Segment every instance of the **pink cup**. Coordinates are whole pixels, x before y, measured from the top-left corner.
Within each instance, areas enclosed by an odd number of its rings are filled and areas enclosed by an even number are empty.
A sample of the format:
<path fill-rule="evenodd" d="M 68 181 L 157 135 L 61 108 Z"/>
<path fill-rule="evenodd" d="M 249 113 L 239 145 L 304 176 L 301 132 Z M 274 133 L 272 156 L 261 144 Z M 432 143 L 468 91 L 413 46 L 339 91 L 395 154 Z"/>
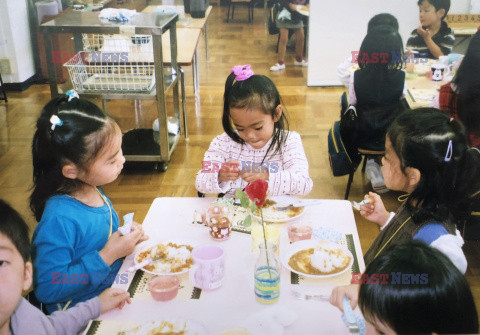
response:
<path fill-rule="evenodd" d="M 192 256 L 194 263 L 189 273 L 190 280 L 194 286 L 202 289 L 203 290 L 212 290 L 220 287 L 223 283 L 225 272 L 225 252 L 220 246 L 214 245 L 204 245 L 195 248 L 192 253 Z"/>

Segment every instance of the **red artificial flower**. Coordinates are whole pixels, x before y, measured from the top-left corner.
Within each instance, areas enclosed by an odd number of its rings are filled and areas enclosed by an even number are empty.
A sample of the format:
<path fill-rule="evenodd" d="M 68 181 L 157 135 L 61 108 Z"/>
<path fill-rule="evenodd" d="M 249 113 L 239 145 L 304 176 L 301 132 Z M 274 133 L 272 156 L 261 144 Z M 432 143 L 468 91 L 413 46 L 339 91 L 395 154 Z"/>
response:
<path fill-rule="evenodd" d="M 257 207 L 262 207 L 266 200 L 266 196 L 268 188 L 268 184 L 265 180 L 259 179 L 258 179 L 246 186 L 245 191 L 248 196 L 250 200 L 254 201 Z"/>

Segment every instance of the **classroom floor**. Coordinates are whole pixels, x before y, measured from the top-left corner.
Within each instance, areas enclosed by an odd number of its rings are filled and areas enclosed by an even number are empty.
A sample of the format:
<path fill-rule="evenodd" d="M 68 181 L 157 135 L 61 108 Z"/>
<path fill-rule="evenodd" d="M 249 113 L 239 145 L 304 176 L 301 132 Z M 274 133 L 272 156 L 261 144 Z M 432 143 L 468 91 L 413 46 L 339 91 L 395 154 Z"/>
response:
<path fill-rule="evenodd" d="M 269 76 L 276 84 L 286 107 L 291 129 L 300 132 L 310 167 L 310 174 L 315 184 L 309 198 L 343 199 L 348 176 L 335 178 L 330 171 L 327 150 L 327 134 L 333 122 L 339 118 L 339 100 L 344 87 L 324 88 L 306 86 L 307 68 L 293 67 L 294 49 L 287 49 L 286 69 L 279 72 L 270 72 L 269 67 L 276 63 L 276 51 L 277 36 L 269 35 L 264 24 L 262 8 L 256 8 L 254 23 L 248 24 L 247 8 L 239 7 L 235 12 L 235 19 L 225 24 L 226 8 L 215 6 L 210 17 L 208 29 L 209 36 L 210 60 L 206 61 L 204 38 L 200 38 L 198 54 L 199 58 L 200 98 L 196 103 L 192 88 L 191 69 L 186 69 L 189 139 L 188 143 L 182 136 L 174 152 L 167 171 L 163 173 L 154 170 L 151 164 L 128 166 L 116 181 L 104 187 L 106 194 L 110 197 L 119 216 L 135 211 L 135 221 L 142 222 L 154 198 L 159 197 L 196 197 L 195 176 L 201 165 L 203 155 L 212 139 L 223 131 L 221 123 L 224 84 L 232 66 L 240 64 L 250 64 L 255 73 Z M 49 85 L 33 85 L 23 92 L 8 92 L 8 105 L 0 100 L 0 198 L 6 200 L 20 212 L 33 230 L 36 223 L 28 207 L 28 200 L 32 184 L 31 143 L 36 120 L 43 106 L 50 98 Z M 467 275 L 479 308 L 480 301 L 480 243 L 468 242 L 464 248 L 469 262 Z M 123 130 L 131 129 L 134 125 L 133 101 L 110 101 L 107 109 L 119 122 Z M 355 213 L 356 220 L 363 251 L 366 251 L 378 233 L 376 225 L 365 220 Z M 372 188 L 359 169 L 355 176 L 350 195 L 350 200 L 360 200 Z M 143 102 L 142 107 L 144 114 L 143 127 L 150 127 L 155 113 L 154 105 L 150 102 Z M 382 197 L 388 210 L 394 211 L 399 207 L 398 193 L 389 192 Z"/>

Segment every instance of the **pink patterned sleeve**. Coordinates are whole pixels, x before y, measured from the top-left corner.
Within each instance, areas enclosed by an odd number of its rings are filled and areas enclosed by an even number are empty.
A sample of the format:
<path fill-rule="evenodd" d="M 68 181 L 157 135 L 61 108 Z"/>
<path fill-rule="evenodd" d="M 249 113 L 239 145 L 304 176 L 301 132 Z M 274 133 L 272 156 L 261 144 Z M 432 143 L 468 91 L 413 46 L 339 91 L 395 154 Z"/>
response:
<path fill-rule="evenodd" d="M 223 163 L 229 160 L 229 148 L 231 140 L 227 136 L 221 135 L 213 139 L 208 150 L 206 152 L 202 164 L 202 169 L 197 173 L 196 180 L 196 189 L 200 192 L 207 194 L 226 193 L 231 187 L 231 182 L 227 182 L 219 184 L 218 179 L 219 171 Z"/>
<path fill-rule="evenodd" d="M 313 182 L 309 175 L 309 168 L 307 160 L 300 135 L 296 132 L 290 132 L 282 153 L 283 169 L 274 173 L 270 173 L 269 180 L 269 195 L 307 195 L 312 190 Z"/>
<path fill-rule="evenodd" d="M 356 105 L 357 101 L 356 94 L 354 88 L 354 77 L 355 73 L 352 73 L 350 77 L 350 80 L 348 90 L 348 103 L 352 105 Z"/>

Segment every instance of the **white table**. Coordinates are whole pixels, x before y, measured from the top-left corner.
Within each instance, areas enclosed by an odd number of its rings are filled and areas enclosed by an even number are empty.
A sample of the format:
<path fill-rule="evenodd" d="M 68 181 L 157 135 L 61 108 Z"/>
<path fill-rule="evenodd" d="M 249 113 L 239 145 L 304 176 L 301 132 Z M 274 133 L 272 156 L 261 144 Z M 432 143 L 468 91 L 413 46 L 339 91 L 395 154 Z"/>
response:
<path fill-rule="evenodd" d="M 133 321 L 148 321 L 179 317 L 196 320 L 204 325 L 211 334 L 219 334 L 225 330 L 238 327 L 248 316 L 276 305 L 283 305 L 298 313 L 298 320 L 285 329 L 285 334 L 349 334 L 341 319 L 341 312 L 327 302 L 319 301 L 305 301 L 294 298 L 291 293 L 290 272 L 282 269 L 280 300 L 274 305 L 264 305 L 256 301 L 254 294 L 253 267 L 255 260 L 255 254 L 251 252 L 251 238 L 249 234 L 233 232 L 229 240 L 220 242 L 212 240 L 206 227 L 198 224 L 192 224 L 194 209 L 205 208 L 215 199 L 211 198 L 156 198 L 153 203 L 142 225 L 150 238 L 150 243 L 172 239 L 179 240 L 194 241 L 200 244 L 213 243 L 222 246 L 226 252 L 226 274 L 223 286 L 213 291 L 202 291 L 200 299 L 180 300 L 176 299 L 168 302 L 157 302 L 153 300 L 133 300 L 131 305 L 125 306 L 123 310 L 115 310 L 101 316 L 100 320 Z M 352 209 L 349 201 L 337 200 L 325 200 L 321 204 L 306 208 L 306 212 L 297 221 L 333 228 L 346 234 L 352 234 L 361 273 L 365 267 Z M 314 287 L 318 293 L 329 294 L 333 286 L 349 283 L 351 275 L 348 273 L 322 282 Z M 129 266 L 133 265 L 133 256 L 128 256 L 118 274 L 124 273 Z M 113 285 L 127 289 L 128 284 Z M 284 229 L 281 238 L 286 238 Z M 130 274 L 129 282 L 134 275 Z M 137 250 L 144 246 L 140 245 Z"/>

